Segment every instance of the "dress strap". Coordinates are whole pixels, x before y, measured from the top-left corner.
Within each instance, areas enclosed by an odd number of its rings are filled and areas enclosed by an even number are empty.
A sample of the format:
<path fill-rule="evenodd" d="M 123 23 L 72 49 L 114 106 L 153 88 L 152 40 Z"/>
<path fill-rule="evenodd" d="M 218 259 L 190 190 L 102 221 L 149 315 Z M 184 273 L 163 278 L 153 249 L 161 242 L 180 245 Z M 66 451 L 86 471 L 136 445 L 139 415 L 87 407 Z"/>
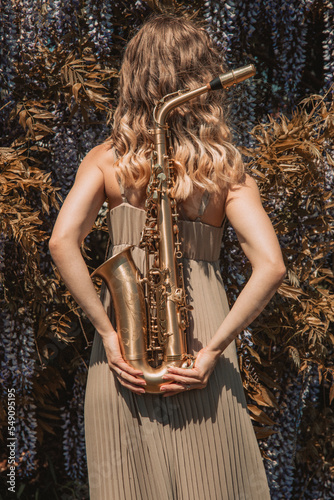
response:
<path fill-rule="evenodd" d="M 203 215 L 208 205 L 210 198 L 210 193 L 207 191 L 205 191 L 202 197 L 200 205 L 198 212 L 198 217 L 194 220 L 197 221 L 201 221 Z"/>
<path fill-rule="evenodd" d="M 127 196 L 126 198 L 124 187 L 119 177 L 117 175 L 117 179 L 119 186 L 120 191 L 121 195 L 123 204 L 124 203 L 128 203 Z"/>

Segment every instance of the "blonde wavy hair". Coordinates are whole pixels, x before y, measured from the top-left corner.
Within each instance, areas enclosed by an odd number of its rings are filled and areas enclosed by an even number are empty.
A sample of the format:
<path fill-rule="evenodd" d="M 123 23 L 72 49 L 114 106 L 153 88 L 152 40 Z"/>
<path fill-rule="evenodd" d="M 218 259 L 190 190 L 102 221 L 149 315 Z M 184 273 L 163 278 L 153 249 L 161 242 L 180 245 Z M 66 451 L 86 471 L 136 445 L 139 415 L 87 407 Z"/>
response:
<path fill-rule="evenodd" d="M 223 62 L 220 54 L 213 44 L 205 29 L 192 20 L 168 14 L 160 14 L 148 20 L 127 45 L 120 73 L 119 87 L 120 97 L 114 116 L 112 132 L 108 139 L 115 154 L 115 172 L 125 187 L 146 188 L 150 175 L 150 157 L 153 146 L 153 139 L 149 132 L 153 125 L 153 107 L 166 94 L 188 87 L 194 89 L 210 81 L 224 70 Z M 192 194 L 194 187 L 214 193 L 227 188 L 243 179 L 244 171 L 241 155 L 231 142 L 231 134 L 224 117 L 224 91 L 210 92 L 175 109 L 169 116 L 168 122 L 172 132 L 171 143 L 175 162 L 176 180 L 172 195 L 178 200 L 183 200 Z"/>

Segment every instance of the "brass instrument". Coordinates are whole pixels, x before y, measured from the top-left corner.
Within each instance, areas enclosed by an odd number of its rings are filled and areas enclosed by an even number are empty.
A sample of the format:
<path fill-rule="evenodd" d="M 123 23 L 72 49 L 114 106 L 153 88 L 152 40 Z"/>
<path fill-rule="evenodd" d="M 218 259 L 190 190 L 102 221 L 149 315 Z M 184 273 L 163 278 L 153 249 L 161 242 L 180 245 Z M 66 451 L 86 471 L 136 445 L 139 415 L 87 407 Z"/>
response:
<path fill-rule="evenodd" d="M 176 200 L 169 193 L 174 181 L 173 160 L 168 156 L 169 146 L 168 142 L 169 132 L 167 122 L 168 115 L 173 109 L 194 98 L 209 91 L 229 87 L 255 75 L 255 69 L 252 64 L 221 75 L 199 89 L 180 91 L 165 96 L 156 106 L 153 114 L 155 126 L 153 131 L 155 148 L 152 154 L 151 177 L 147 188 L 146 211 L 146 219 L 139 247 L 145 248 L 146 262 L 146 275 L 142 278 L 134 263 L 131 253 L 132 245 L 110 258 L 93 272 L 92 276 L 99 276 L 104 280 L 111 294 L 115 310 L 117 331 L 123 356 L 133 367 L 142 371 L 147 384 L 145 388 L 147 393 L 160 393 L 160 386 L 167 383 L 162 378 L 167 372 L 168 366 L 191 367 L 194 361 L 192 356 L 187 355 L 185 332 L 188 325 L 188 310 L 192 309 L 187 304 L 183 276 L 181 244 L 178 233 L 178 217 Z"/>

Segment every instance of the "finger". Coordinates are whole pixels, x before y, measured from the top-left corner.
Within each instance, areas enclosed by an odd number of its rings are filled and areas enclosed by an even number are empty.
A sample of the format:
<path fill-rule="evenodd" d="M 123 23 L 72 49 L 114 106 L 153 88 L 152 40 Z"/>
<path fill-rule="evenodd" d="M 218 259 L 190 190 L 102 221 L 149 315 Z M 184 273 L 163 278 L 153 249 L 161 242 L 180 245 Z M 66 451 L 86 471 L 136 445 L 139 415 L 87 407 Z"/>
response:
<path fill-rule="evenodd" d="M 167 386 L 161 386 L 161 390 L 163 393 L 163 397 L 167 397 L 175 395 L 184 392 L 182 393 L 195 389 L 203 388 L 205 386 L 201 385 L 182 385 L 171 384 Z"/>
<path fill-rule="evenodd" d="M 134 377 L 123 371 L 121 371 L 117 376 L 118 381 L 122 384 L 121 385 L 134 392 L 138 394 L 142 394 L 145 393 L 145 387 L 146 383 L 145 380 Z"/>
<path fill-rule="evenodd" d="M 147 385 L 145 380 L 144 379 L 140 377 L 136 377 L 132 375 L 128 372 L 124 370 L 120 370 L 119 372 L 116 372 L 119 380 L 124 383 L 128 383 L 132 385 L 133 386 L 145 386 Z"/>
<path fill-rule="evenodd" d="M 169 393 L 165 393 L 163 394 L 163 398 L 164 398 L 176 395 L 176 394 L 180 394 L 181 392 L 185 392 L 183 391 L 174 391 Z"/>
<path fill-rule="evenodd" d="M 136 377 L 137 376 L 142 376 L 143 374 L 144 373 L 140 370 L 134 368 L 130 365 L 124 361 L 120 361 L 117 365 L 118 369 L 124 371 Z"/>
<path fill-rule="evenodd" d="M 166 385 L 162 385 L 160 388 L 161 393 L 163 393 L 163 395 L 167 395 L 170 396 L 174 394 L 177 394 L 181 392 L 185 392 L 186 388 L 184 385 L 178 384 L 168 384 Z"/>
<path fill-rule="evenodd" d="M 188 390 L 190 390 L 190 384 L 165 384 L 167 385 L 163 385 L 160 387 L 160 391 L 167 394 L 171 393 L 175 393 L 175 391 L 180 392 L 184 392 Z"/>
<path fill-rule="evenodd" d="M 123 387 L 124 387 L 139 395 L 139 394 L 143 394 L 145 393 L 145 389 L 142 387 L 137 386 L 139 385 L 132 384 L 126 381 L 119 378 L 119 381 Z"/>
<path fill-rule="evenodd" d="M 143 372 L 141 370 L 137 370 L 135 369 L 126 362 L 124 360 L 120 360 L 111 364 L 111 368 L 115 371 L 117 375 L 121 373 L 121 372 L 128 373 L 130 376 L 135 377 L 139 377 L 143 376 Z"/>
<path fill-rule="evenodd" d="M 199 377 L 187 376 L 182 376 L 171 374 L 167 374 L 169 375 L 164 375 L 162 378 L 167 381 L 170 381 L 185 385 L 190 384 L 196 384 L 201 383 Z"/>
<path fill-rule="evenodd" d="M 190 376 L 192 374 L 197 373 L 197 370 L 194 368 L 184 368 L 172 367 L 168 367 L 167 372 L 170 373 L 186 376 Z"/>

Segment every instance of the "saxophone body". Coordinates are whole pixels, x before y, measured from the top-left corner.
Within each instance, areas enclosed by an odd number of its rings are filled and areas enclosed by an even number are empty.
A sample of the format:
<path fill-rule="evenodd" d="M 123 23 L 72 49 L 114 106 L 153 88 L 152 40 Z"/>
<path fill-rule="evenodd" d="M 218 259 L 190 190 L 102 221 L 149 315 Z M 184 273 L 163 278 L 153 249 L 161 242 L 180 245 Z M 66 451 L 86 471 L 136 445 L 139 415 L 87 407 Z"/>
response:
<path fill-rule="evenodd" d="M 206 85 L 191 91 L 179 91 L 164 97 L 154 109 L 154 148 L 151 161 L 151 177 L 147 188 L 146 209 L 146 219 L 139 246 L 145 250 L 146 270 L 145 275 L 141 276 L 133 261 L 130 246 L 110 258 L 93 272 L 92 276 L 99 276 L 104 280 L 111 294 L 115 311 L 116 326 L 123 357 L 133 367 L 142 371 L 147 384 L 145 388 L 147 393 L 160 393 L 160 386 L 167 383 L 162 377 L 166 374 L 169 366 L 188 367 L 193 366 L 194 358 L 187 354 L 186 331 L 188 324 L 188 312 L 191 308 L 187 303 L 183 274 L 181 243 L 179 237 L 177 205 L 176 200 L 169 195 L 174 182 L 173 160 L 169 154 L 169 132 L 167 120 L 170 112 L 178 106 L 206 92 L 220 88 L 227 88 L 255 74 L 254 66 L 250 65 L 219 76 Z"/>

